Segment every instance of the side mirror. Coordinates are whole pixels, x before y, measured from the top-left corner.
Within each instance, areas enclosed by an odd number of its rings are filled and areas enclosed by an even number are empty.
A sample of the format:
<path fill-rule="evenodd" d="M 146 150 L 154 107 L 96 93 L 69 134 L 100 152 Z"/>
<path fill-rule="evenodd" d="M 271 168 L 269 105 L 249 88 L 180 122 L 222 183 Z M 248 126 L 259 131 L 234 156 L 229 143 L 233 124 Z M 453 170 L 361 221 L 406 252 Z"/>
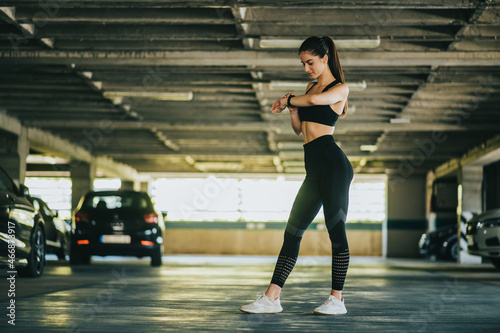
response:
<path fill-rule="evenodd" d="M 19 189 L 19 193 L 20 191 L 19 195 L 24 196 L 25 196 L 25 197 L 30 195 L 29 188 L 23 184 L 20 184 Z"/>

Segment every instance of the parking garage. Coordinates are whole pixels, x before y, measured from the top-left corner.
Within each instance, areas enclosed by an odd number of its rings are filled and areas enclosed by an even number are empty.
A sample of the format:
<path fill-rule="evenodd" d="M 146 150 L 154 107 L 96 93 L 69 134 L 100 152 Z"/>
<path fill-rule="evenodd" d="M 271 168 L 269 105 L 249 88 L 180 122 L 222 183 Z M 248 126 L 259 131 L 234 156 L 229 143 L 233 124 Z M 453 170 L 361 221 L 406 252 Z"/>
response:
<path fill-rule="evenodd" d="M 370 1 L 166 1 L 49 1 L 19 0 L 0 3 L 0 165 L 18 188 L 23 183 L 61 219 L 73 224 L 82 197 L 90 191 L 146 191 L 164 222 L 162 266 L 150 267 L 148 258 L 93 256 L 90 265 L 73 265 L 49 252 L 43 275 L 35 279 L 16 277 L 15 296 L 10 296 L 9 272 L 2 270 L 0 300 L 5 312 L 0 326 L 7 331 L 22 329 L 44 332 L 121 330 L 126 331 L 354 331 L 492 331 L 498 327 L 499 284 L 500 216 L 481 226 L 489 248 L 482 257 L 469 251 L 476 245 L 467 222 L 480 214 L 500 208 L 500 114 L 497 107 L 500 88 L 499 0 L 378 2 Z M 298 261 L 282 294 L 283 313 L 250 315 L 239 312 L 238 307 L 253 300 L 256 292 L 264 292 L 272 275 L 293 201 L 305 176 L 303 137 L 293 133 L 288 109 L 277 115 L 269 112 L 274 101 L 289 92 L 303 94 L 309 81 L 296 52 L 307 36 L 331 36 L 336 44 L 349 91 L 347 116 L 338 121 L 333 135 L 354 169 L 346 224 L 351 260 L 344 291 L 348 313 L 344 316 L 313 316 L 312 311 L 329 294 L 331 247 L 321 210 L 304 235 Z M 449 232 L 436 251 L 422 256 L 422 234 Z M 15 326 L 10 323 L 8 306 L 15 300 Z"/>

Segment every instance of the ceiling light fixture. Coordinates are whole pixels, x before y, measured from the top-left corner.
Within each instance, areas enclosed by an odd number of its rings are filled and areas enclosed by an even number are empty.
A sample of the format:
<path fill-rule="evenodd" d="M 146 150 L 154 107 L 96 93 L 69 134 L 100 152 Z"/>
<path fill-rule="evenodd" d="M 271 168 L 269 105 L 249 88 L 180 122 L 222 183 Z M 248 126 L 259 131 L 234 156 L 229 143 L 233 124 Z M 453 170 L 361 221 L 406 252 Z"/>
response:
<path fill-rule="evenodd" d="M 411 121 L 411 119 L 407 118 L 391 118 L 390 121 L 391 124 L 406 123 L 410 123 Z"/>
<path fill-rule="evenodd" d="M 138 98 L 147 98 L 156 100 L 169 101 L 191 101 L 193 98 L 193 91 L 185 92 L 168 92 L 134 91 L 104 91 L 104 97 L 110 99 L 129 97 Z"/>
<path fill-rule="evenodd" d="M 193 166 L 197 169 L 203 172 L 216 171 L 241 171 L 246 166 L 242 163 L 236 162 L 196 162 Z"/>
<path fill-rule="evenodd" d="M 44 155 L 31 154 L 29 155 L 28 155 L 26 159 L 26 163 L 31 164 L 52 164 L 50 165 L 59 164 L 65 164 L 69 163 L 69 160 L 63 158 Z"/>
<path fill-rule="evenodd" d="M 361 151 L 372 152 L 374 152 L 378 150 L 378 146 L 376 145 L 361 145 L 360 148 Z"/>
<path fill-rule="evenodd" d="M 380 46 L 381 41 L 378 35 L 377 38 L 371 39 L 334 39 L 335 45 L 340 49 L 357 49 L 376 48 Z M 304 40 L 302 39 L 292 39 L 270 38 L 261 38 L 259 42 L 260 48 L 267 49 L 273 48 L 274 49 L 298 49 L 301 45 Z"/>

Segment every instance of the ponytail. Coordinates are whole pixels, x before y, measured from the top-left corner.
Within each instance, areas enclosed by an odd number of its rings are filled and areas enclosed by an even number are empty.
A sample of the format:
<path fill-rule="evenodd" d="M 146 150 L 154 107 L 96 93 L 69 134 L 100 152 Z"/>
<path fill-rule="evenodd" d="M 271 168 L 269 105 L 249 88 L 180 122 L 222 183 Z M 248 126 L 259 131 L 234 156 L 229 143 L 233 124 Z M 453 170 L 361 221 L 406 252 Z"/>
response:
<path fill-rule="evenodd" d="M 317 37 L 313 36 L 308 38 L 304 41 L 299 49 L 299 54 L 302 52 L 307 51 L 322 58 L 323 58 L 325 54 L 328 55 L 328 64 L 331 71 L 335 78 L 339 79 L 343 83 L 345 83 L 345 80 L 342 68 L 339 59 L 336 47 L 334 41 L 328 36 L 321 37 Z M 347 114 L 348 105 L 348 101 L 346 100 L 343 111 L 340 117 L 344 118 Z"/>

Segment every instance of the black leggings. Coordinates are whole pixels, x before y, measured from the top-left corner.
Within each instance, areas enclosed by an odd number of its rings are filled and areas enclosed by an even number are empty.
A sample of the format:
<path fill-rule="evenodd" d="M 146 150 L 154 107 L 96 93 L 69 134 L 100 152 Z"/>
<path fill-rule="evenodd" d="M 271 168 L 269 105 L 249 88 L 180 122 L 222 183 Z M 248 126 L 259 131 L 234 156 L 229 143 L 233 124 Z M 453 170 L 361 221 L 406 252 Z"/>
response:
<path fill-rule="evenodd" d="M 279 255 L 271 282 L 282 287 L 295 264 L 298 256 L 301 239 L 304 233 L 323 205 L 326 225 L 332 245 L 332 289 L 342 291 L 349 262 L 349 251 L 345 228 L 346 217 L 348 206 L 348 197 L 349 189 L 353 176 L 353 169 L 348 159 L 341 149 L 336 144 L 332 135 L 324 135 L 304 145 L 306 176 L 294 202 L 284 234 L 284 242 Z"/>

